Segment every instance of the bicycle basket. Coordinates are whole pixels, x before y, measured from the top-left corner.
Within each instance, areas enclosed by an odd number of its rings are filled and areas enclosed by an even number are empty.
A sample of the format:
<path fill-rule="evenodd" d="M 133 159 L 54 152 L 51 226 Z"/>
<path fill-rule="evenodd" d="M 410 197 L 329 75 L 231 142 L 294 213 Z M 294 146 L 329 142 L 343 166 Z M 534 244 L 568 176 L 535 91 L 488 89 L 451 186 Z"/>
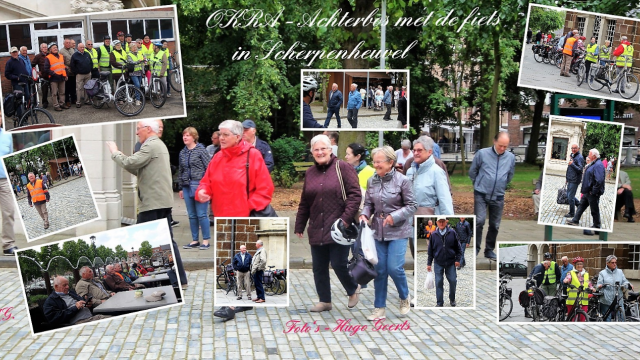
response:
<path fill-rule="evenodd" d="M 99 79 L 90 79 L 85 83 L 84 88 L 88 96 L 92 97 L 100 94 L 101 90 L 101 86 L 99 81 L 97 80 Z"/>
<path fill-rule="evenodd" d="M 273 281 L 273 273 L 271 272 L 265 272 L 263 275 L 263 283 L 266 284 L 271 284 Z"/>
<path fill-rule="evenodd" d="M 523 290 L 519 295 L 518 301 L 519 299 L 519 304 L 524 308 L 528 307 L 529 305 L 530 300 L 528 294 L 526 290 Z"/>
<path fill-rule="evenodd" d="M 552 319 L 556 317 L 559 307 L 558 299 L 556 297 L 552 296 L 546 296 L 544 299 L 544 303 L 542 309 L 542 315 L 547 318 Z"/>
<path fill-rule="evenodd" d="M 225 266 L 226 273 L 227 272 L 232 272 L 234 271 L 233 266 L 232 264 L 229 264 Z"/>
<path fill-rule="evenodd" d="M 10 93 L 5 96 L 5 97 L 3 101 L 4 111 L 4 115 L 8 117 L 10 117 L 14 115 L 16 111 L 15 106 L 15 95 L 14 97 L 13 93 Z"/>

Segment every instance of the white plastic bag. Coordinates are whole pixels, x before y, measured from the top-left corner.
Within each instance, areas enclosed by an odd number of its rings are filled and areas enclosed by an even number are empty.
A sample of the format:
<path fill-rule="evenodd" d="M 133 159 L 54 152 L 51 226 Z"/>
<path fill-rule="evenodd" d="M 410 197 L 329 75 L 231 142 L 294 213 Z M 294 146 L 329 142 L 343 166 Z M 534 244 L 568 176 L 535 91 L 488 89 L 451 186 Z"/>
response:
<path fill-rule="evenodd" d="M 424 285 L 425 290 L 435 289 L 435 277 L 433 272 L 431 271 L 430 270 L 427 274 L 427 276 Z"/>
<path fill-rule="evenodd" d="M 365 258 L 367 260 L 373 265 L 376 265 L 378 262 L 377 252 L 375 244 L 375 240 L 373 236 L 373 232 L 366 223 L 362 228 L 360 237 L 362 250 Z"/>

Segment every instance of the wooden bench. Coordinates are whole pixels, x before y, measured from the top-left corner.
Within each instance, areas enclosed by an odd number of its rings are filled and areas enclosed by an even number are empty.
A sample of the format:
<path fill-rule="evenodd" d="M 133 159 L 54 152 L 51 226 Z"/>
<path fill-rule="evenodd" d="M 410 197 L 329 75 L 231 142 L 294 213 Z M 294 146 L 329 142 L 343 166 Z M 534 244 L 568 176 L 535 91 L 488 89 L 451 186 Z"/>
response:
<path fill-rule="evenodd" d="M 452 175 L 455 170 L 457 163 L 458 162 L 453 161 L 452 162 L 448 162 L 446 163 L 447 171 L 449 175 L 449 176 L 453 176 Z"/>
<path fill-rule="evenodd" d="M 294 166 L 296 171 L 300 173 L 305 173 L 310 167 L 314 165 L 314 162 L 292 162 L 292 163 Z"/>

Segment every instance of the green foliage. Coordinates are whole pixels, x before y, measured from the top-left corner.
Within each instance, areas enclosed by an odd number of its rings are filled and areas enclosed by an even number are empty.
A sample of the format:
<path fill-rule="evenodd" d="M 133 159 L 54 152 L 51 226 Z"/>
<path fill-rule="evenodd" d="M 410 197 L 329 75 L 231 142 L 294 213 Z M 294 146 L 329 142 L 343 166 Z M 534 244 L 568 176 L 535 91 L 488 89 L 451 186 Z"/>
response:
<path fill-rule="evenodd" d="M 292 137 L 281 137 L 270 144 L 275 163 L 275 169 L 272 174 L 272 178 L 277 185 L 287 188 L 289 188 L 298 181 L 298 175 L 292 162 L 299 162 L 304 161 L 305 155 L 307 153 L 305 141 Z"/>
<path fill-rule="evenodd" d="M 551 9 L 538 7 L 531 7 L 531 12 L 529 20 L 529 27 L 533 32 L 534 34 L 539 30 L 546 33 L 560 29 L 564 27 L 566 11 L 559 11 Z"/>
<path fill-rule="evenodd" d="M 146 240 L 142 242 L 139 249 L 139 256 L 141 257 L 145 257 L 149 258 L 151 257 L 153 253 L 151 244 L 147 241 Z"/>
<path fill-rule="evenodd" d="M 48 297 L 48 295 L 34 295 L 28 297 L 28 302 L 30 305 L 34 304 L 38 304 L 36 303 L 41 300 L 46 300 Z"/>
<path fill-rule="evenodd" d="M 128 254 L 128 253 L 121 245 L 117 245 L 115 248 L 115 256 L 120 259 L 126 259 Z"/>
<path fill-rule="evenodd" d="M 95 251 L 96 256 L 100 258 L 106 263 L 106 259 L 110 257 L 111 258 L 113 259 L 115 257 L 115 253 L 112 249 L 108 248 L 103 245 L 98 246 Z"/>
<path fill-rule="evenodd" d="M 618 157 L 620 148 L 620 142 L 622 134 L 622 126 L 618 125 L 594 122 L 588 122 L 586 128 L 586 134 L 582 149 L 582 154 L 585 158 L 588 156 L 589 150 L 594 148 L 599 150 L 602 159 L 609 158 L 613 156 Z"/>
<path fill-rule="evenodd" d="M 637 2 L 629 0 L 624 1 L 610 0 L 588 0 L 584 1 L 566 0 L 537 0 L 536 4 L 560 7 L 564 7 L 569 9 L 580 10 L 619 16 L 626 16 L 628 11 L 629 12 L 637 7 Z M 636 13 L 636 17 L 638 17 L 638 13 Z"/>
<path fill-rule="evenodd" d="M 34 279 L 42 276 L 42 272 L 38 264 L 40 264 L 37 252 L 34 250 L 29 249 L 22 252 L 18 258 L 18 259 L 23 280 L 26 283 Z M 35 262 L 29 259 L 25 258 L 25 256 L 35 260 Z"/>
<path fill-rule="evenodd" d="M 505 248 L 510 247 L 523 246 L 528 244 L 509 244 L 499 243 L 499 248 Z"/>
<path fill-rule="evenodd" d="M 294 171 L 283 169 L 274 169 L 271 174 L 272 180 L 276 185 L 285 188 L 291 188 L 299 179 L 299 175 Z"/>

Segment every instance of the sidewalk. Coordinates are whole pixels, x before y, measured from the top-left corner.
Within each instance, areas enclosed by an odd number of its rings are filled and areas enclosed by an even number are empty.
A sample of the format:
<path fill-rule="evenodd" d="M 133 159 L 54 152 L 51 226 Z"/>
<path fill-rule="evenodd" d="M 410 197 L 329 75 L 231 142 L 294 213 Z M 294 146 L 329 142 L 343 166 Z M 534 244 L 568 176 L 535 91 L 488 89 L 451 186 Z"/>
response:
<path fill-rule="evenodd" d="M 400 122 L 397 121 L 398 115 L 397 108 L 392 108 L 391 115 L 391 121 L 386 121 L 382 119 L 386 113 L 386 108 L 381 111 L 361 107 L 358 112 L 358 128 L 367 129 L 397 129 L 401 128 Z M 327 116 L 327 112 L 322 111 L 322 106 L 311 106 L 314 119 L 323 126 Z M 347 119 L 347 111 L 346 107 L 340 108 L 341 129 L 350 129 L 352 128 Z M 329 128 L 334 129 L 338 126 L 336 117 L 334 114 L 330 122 Z"/>

